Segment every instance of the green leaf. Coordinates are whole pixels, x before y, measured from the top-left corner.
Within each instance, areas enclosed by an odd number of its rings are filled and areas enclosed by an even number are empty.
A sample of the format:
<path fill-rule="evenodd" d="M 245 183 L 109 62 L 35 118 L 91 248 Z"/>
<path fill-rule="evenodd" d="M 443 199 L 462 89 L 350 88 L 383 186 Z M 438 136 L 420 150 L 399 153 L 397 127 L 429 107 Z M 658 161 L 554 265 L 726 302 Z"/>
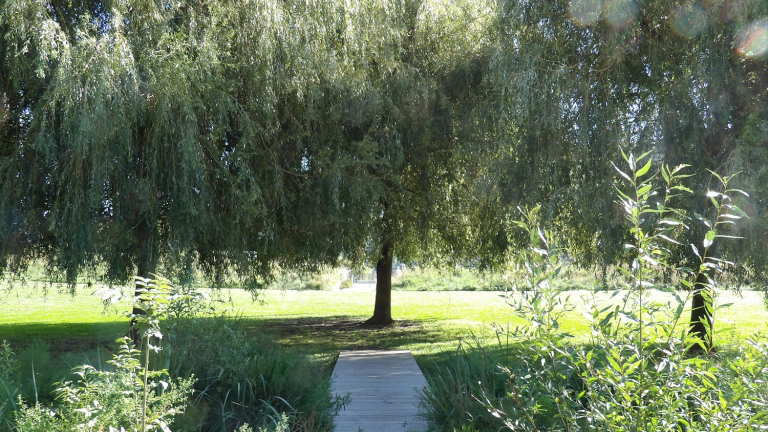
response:
<path fill-rule="evenodd" d="M 616 171 L 626 179 L 631 182 L 632 180 L 632 178 L 628 175 L 619 169 L 616 165 L 612 163 L 612 164 Z"/>
<path fill-rule="evenodd" d="M 670 225 L 675 226 L 682 225 L 682 223 L 676 220 L 672 219 L 665 219 L 660 221 L 659 220 L 659 224 Z"/>
<path fill-rule="evenodd" d="M 746 192 L 742 190 L 738 189 L 730 189 L 727 191 L 732 192 L 736 192 L 741 194 L 747 197 L 749 197 L 749 194 Z"/>
<path fill-rule="evenodd" d="M 715 172 L 711 170 L 708 170 L 711 174 L 715 176 L 720 182 L 720 183 L 724 185 L 727 183 L 720 175 Z"/>
<path fill-rule="evenodd" d="M 651 184 L 648 184 L 643 186 L 637 191 L 637 195 L 639 196 L 643 196 L 645 195 L 651 190 L 652 186 Z"/>
<path fill-rule="evenodd" d="M 710 247 L 713 243 L 716 236 L 716 231 L 712 230 L 711 230 L 706 233 L 705 238 L 703 242 L 704 247 L 706 248 Z"/>
<path fill-rule="evenodd" d="M 675 244 L 682 244 L 675 240 L 663 234 L 658 234 L 657 236 L 665 240 Z"/>
<path fill-rule="evenodd" d="M 659 263 L 648 255 L 645 255 L 641 257 L 643 260 L 651 264 L 652 265 L 659 265 Z"/>
<path fill-rule="evenodd" d="M 647 163 L 641 168 L 636 172 L 636 177 L 640 177 L 644 175 L 650 170 L 652 162 L 652 158 L 649 158 Z"/>
<path fill-rule="evenodd" d="M 679 185 L 675 185 L 670 188 L 672 190 L 680 190 L 685 192 L 692 193 L 692 190 L 684 186 Z"/>
<path fill-rule="evenodd" d="M 623 370 L 619 365 L 613 358 L 614 357 L 608 357 L 608 359 L 611 365 L 615 371 L 621 371 Z"/>
<path fill-rule="evenodd" d="M 642 153 L 637 159 L 637 161 L 639 162 L 641 161 L 653 153 L 653 150 L 652 150 Z"/>
<path fill-rule="evenodd" d="M 698 213 L 694 213 L 695 218 L 700 221 L 709 228 L 711 229 L 712 227 L 711 222 Z"/>
<path fill-rule="evenodd" d="M 622 156 L 625 161 L 629 162 L 628 156 L 626 154 L 622 148 L 620 146 L 620 149 Z"/>
<path fill-rule="evenodd" d="M 614 312 L 612 311 L 607 314 L 598 324 L 600 328 L 605 328 L 610 322 L 613 318 L 614 316 Z"/>
<path fill-rule="evenodd" d="M 736 213 L 740 216 L 743 217 L 749 218 L 749 216 L 742 210 L 739 207 L 735 206 L 731 206 L 730 208 Z"/>

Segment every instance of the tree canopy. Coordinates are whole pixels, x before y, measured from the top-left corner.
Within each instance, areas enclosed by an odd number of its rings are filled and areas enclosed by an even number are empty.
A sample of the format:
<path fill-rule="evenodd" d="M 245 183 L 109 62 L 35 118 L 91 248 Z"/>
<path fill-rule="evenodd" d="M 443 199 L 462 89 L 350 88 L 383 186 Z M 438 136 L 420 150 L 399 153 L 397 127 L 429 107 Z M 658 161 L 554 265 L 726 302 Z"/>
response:
<path fill-rule="evenodd" d="M 370 257 L 376 262 L 383 246 L 396 247 L 398 259 L 416 262 L 452 258 L 466 243 L 467 220 L 461 209 L 467 191 L 462 162 L 459 117 L 470 114 L 478 98 L 475 93 L 490 40 L 485 32 L 493 11 L 483 2 L 339 2 L 269 1 L 156 3 L 143 1 L 49 2 L 13 0 L 1 4 L 3 121 L 2 140 L 2 269 L 19 270 L 31 259 L 42 258 L 72 281 L 83 271 L 105 264 L 104 279 L 122 282 L 135 273 L 146 276 L 160 270 L 182 276 L 196 266 L 215 280 L 231 269 L 255 283 L 269 275 L 275 265 L 308 266 L 337 261 L 341 255 L 358 263 Z"/>
<path fill-rule="evenodd" d="M 275 262 L 318 261 L 339 253 L 312 240 L 328 236 L 328 223 L 318 227 L 311 216 L 330 212 L 303 192 L 310 184 L 324 186 L 329 173 L 311 177 L 308 172 L 345 163 L 324 145 L 334 137 L 332 118 L 342 114 L 332 107 L 340 77 L 329 66 L 332 49 L 326 38 L 334 32 L 308 4 L 302 12 L 295 12 L 295 4 L 280 2 L 188 2 L 171 4 L 139 1 L 91 2 L 80 3 L 5 1 L 2 11 L 3 63 L 3 92 L 8 113 L 3 132 L 2 161 L 3 257 L 17 263 L 41 256 L 72 279 L 82 270 L 104 262 L 108 280 L 124 280 L 136 272 L 144 277 L 163 265 L 169 270 L 187 271 L 194 262 L 214 278 L 233 267 L 243 277 L 263 276 Z M 331 153 L 324 161 L 316 161 L 312 152 Z"/>
<path fill-rule="evenodd" d="M 584 264 L 608 265 L 626 259 L 626 230 L 612 192 L 618 178 L 611 164 L 621 160 L 620 148 L 638 154 L 652 150 L 654 160 L 674 165 L 687 162 L 699 175 L 690 186 L 696 192 L 683 207 L 704 215 L 709 201 L 702 198 L 707 187 L 718 186 L 707 170 L 729 175 L 742 170 L 737 185 L 753 194 L 739 203 L 752 217 L 736 225 L 735 231 L 748 238 L 748 244 L 723 242 L 722 246 L 753 270 L 752 276 L 765 275 L 765 226 L 766 173 L 765 168 L 768 88 L 766 28 L 767 4 L 761 1 L 706 3 L 654 1 L 639 3 L 621 0 L 605 2 L 586 0 L 534 2 L 502 1 L 498 24 L 500 38 L 487 81 L 495 108 L 492 135 L 499 144 L 489 160 L 495 167 L 496 203 L 505 208 L 494 213 L 496 218 L 523 203 L 544 203 L 547 217 L 576 258 Z M 486 243 L 490 249 L 494 244 L 490 233 Z M 692 231 L 692 237 L 701 237 L 701 232 Z"/>
<path fill-rule="evenodd" d="M 393 259 L 419 265 L 433 263 L 496 266 L 521 242 L 504 227 L 515 207 L 542 203 L 546 220 L 579 264 L 604 266 L 630 258 L 623 246 L 628 234 L 613 196 L 621 147 L 673 165 L 689 162 L 698 173 L 743 171 L 733 186 L 753 192 L 739 204 L 752 218 L 733 229 L 749 239 L 746 247 L 722 241 L 719 251 L 737 254 L 752 279 L 767 275 L 766 233 L 768 98 L 768 4 L 759 0 L 699 3 L 619 0 L 475 1 L 399 0 L 310 1 L 306 0 L 153 2 L 145 0 L 61 1 L 4 0 L 0 5 L 0 183 L 0 270 L 20 271 L 31 259 L 42 259 L 71 282 L 84 270 L 113 282 L 160 271 L 181 278 L 197 267 L 218 281 L 232 270 L 254 285 L 269 277 L 275 266 L 311 267 L 344 259 L 377 263 L 379 275 L 390 274 Z M 388 278 L 382 277 L 373 322 L 390 322 Z M 708 203 L 695 193 L 684 207 L 705 215 Z M 711 184 L 706 173 L 689 186 L 701 193 Z M 680 248 L 678 261 L 690 260 L 690 252 Z"/>

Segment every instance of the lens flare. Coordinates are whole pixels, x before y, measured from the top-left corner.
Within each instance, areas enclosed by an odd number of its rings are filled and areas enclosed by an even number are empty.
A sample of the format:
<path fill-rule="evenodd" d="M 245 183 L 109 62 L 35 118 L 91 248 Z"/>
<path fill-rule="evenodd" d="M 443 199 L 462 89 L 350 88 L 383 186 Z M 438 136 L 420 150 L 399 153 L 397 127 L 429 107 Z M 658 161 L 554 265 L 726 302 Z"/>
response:
<path fill-rule="evenodd" d="M 768 18 L 754 22 L 739 32 L 736 42 L 736 51 L 740 54 L 744 56 L 753 58 L 760 57 L 768 53 Z"/>
<path fill-rule="evenodd" d="M 692 38 L 700 34 L 706 27 L 708 23 L 706 12 L 696 5 L 690 4 L 679 9 L 675 16 L 672 27 L 677 33 L 686 38 Z"/>
<path fill-rule="evenodd" d="M 615 28 L 623 28 L 634 22 L 635 18 L 639 11 L 638 7 L 634 0 L 609 0 L 605 5 L 603 13 L 605 19 Z"/>
<path fill-rule="evenodd" d="M 602 12 L 603 6 L 602 0 L 571 0 L 569 7 L 570 13 L 573 20 L 577 25 L 584 26 L 588 26 L 594 24 L 599 19 Z"/>

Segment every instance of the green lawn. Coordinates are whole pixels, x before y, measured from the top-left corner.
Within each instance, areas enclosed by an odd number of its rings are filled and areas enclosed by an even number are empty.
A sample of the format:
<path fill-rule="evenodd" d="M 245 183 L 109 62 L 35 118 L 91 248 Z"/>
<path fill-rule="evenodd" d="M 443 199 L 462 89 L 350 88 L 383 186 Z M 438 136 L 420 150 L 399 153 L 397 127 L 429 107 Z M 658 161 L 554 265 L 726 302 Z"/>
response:
<path fill-rule="evenodd" d="M 485 339 L 494 338 L 493 324 L 514 326 L 523 322 L 513 316 L 510 308 L 498 292 L 439 292 L 393 291 L 392 313 L 397 322 L 392 328 L 363 328 L 359 323 L 370 315 L 374 301 L 374 292 L 318 291 L 265 291 L 260 293 L 258 302 L 253 302 L 249 293 L 236 288 L 213 292 L 214 297 L 220 299 L 228 314 L 239 316 L 250 330 L 272 335 L 286 346 L 298 347 L 311 353 L 331 356 L 343 349 L 409 349 L 422 361 L 456 348 L 457 341 L 475 336 Z M 59 293 L 54 286 L 45 293 L 39 289 L 18 286 L 0 293 L 0 338 L 21 345 L 35 339 L 44 339 L 56 350 L 77 350 L 109 343 L 127 332 L 127 320 L 118 311 L 127 311 L 128 305 L 124 303 L 111 310 L 105 310 L 99 297 L 92 295 L 96 288 L 79 287 L 76 294 Z M 760 293 L 744 292 L 743 297 L 730 293 L 723 294 L 718 303 L 735 303 L 731 307 L 717 312 L 718 328 L 729 330 L 718 335 L 717 341 L 731 343 L 757 330 L 765 330 L 768 319 Z M 562 324 L 564 329 L 582 338 L 586 337 L 587 323 L 579 311 L 570 314 Z M 576 291 L 569 294 L 577 304 L 586 292 Z M 599 293 L 598 298 L 600 302 L 608 301 L 607 293 Z M 660 300 L 666 298 L 664 294 L 654 294 L 653 299 Z"/>

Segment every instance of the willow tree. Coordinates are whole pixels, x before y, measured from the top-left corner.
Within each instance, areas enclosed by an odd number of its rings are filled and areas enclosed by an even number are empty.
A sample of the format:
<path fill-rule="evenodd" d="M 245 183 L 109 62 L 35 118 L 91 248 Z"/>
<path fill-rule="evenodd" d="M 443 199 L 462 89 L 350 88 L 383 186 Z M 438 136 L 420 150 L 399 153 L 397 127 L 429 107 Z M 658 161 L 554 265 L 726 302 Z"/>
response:
<path fill-rule="evenodd" d="M 340 176 L 343 181 L 353 180 L 366 185 L 366 201 L 351 208 L 345 205 L 343 213 L 353 219 L 341 227 L 340 234 L 351 241 L 344 246 L 345 256 L 361 259 L 365 257 L 376 263 L 377 279 L 374 312 L 368 324 L 391 324 L 391 275 L 394 259 L 413 264 L 446 263 L 467 255 L 469 195 L 466 128 L 462 118 L 475 110 L 479 99 L 479 87 L 486 64 L 490 39 L 486 30 L 493 15 L 488 4 L 481 2 L 449 2 L 402 0 L 387 2 L 362 0 L 348 3 L 343 8 L 343 26 L 339 30 L 343 50 L 338 51 L 339 63 L 353 65 L 348 77 L 357 90 L 345 99 L 347 107 L 342 120 L 343 142 L 350 152 L 364 153 L 358 157 L 359 176 Z"/>
<path fill-rule="evenodd" d="M 501 39 L 488 79 L 496 89 L 495 114 L 501 127 L 491 131 L 501 145 L 491 160 L 495 165 L 496 205 L 510 210 L 521 203 L 544 202 L 548 220 L 581 264 L 602 266 L 633 259 L 624 247 L 627 234 L 612 192 L 617 179 L 610 162 L 620 160 L 619 147 L 637 154 L 652 150 L 654 159 L 673 165 L 689 162 L 699 176 L 691 187 L 697 193 L 682 205 L 692 213 L 708 214 L 707 200 L 701 199 L 712 184 L 707 169 L 726 175 L 742 170 L 741 186 L 753 192 L 752 198 L 740 206 L 753 209 L 751 221 L 733 227 L 749 239 L 750 248 L 718 239 L 719 253 L 738 258 L 754 276 L 766 275 L 766 245 L 760 233 L 768 226 L 767 214 L 757 206 L 766 200 L 764 159 L 765 135 L 760 133 L 768 128 L 766 55 L 768 44 L 765 39 L 768 5 L 761 1 L 701 4 L 658 1 L 637 3 L 629 0 L 596 1 L 586 0 L 531 2 L 512 0 L 503 2 L 496 27 Z M 699 265 L 689 244 L 702 241 L 703 233 L 699 227 L 676 253 L 680 265 Z M 692 323 L 711 318 L 705 307 L 693 309 Z M 701 282 L 694 291 L 695 302 L 703 303 Z M 492 233 L 486 235 L 487 248 L 493 247 Z M 503 249 L 509 240 L 496 243 Z"/>
<path fill-rule="evenodd" d="M 7 0 L 0 7 L 3 121 L 0 174 L 4 187 L 0 196 L 2 269 L 20 269 L 31 259 L 42 258 L 72 284 L 82 270 L 106 268 L 101 276 L 110 281 L 124 281 L 134 274 L 146 277 L 160 271 L 181 276 L 197 267 L 216 281 L 231 269 L 254 284 L 268 276 L 275 265 L 293 267 L 332 263 L 342 256 L 357 262 L 372 257 L 380 272 L 373 323 L 390 323 L 390 278 L 393 258 L 424 264 L 460 256 L 467 242 L 468 154 L 462 147 L 469 138 L 473 119 L 489 41 L 485 30 L 493 13 L 484 2 L 346 1 L 214 1 L 169 3 L 134 0 L 79 2 Z"/>
<path fill-rule="evenodd" d="M 312 200 L 326 192 L 346 193 L 346 188 L 330 185 L 331 170 L 346 166 L 354 157 L 325 150 L 321 144 L 339 134 L 338 119 L 339 73 L 331 67 L 335 27 L 324 25 L 336 12 L 332 5 L 298 14 L 288 2 L 178 2 L 173 4 L 144 1 L 75 2 L 11 0 L 0 5 L 3 113 L 0 149 L 0 233 L 0 258 L 3 270 L 20 270 L 31 259 L 43 259 L 72 284 L 82 270 L 106 268 L 100 276 L 110 281 L 125 281 L 135 274 L 146 277 L 160 271 L 181 276 L 197 266 L 215 281 L 232 269 L 248 282 L 257 283 L 269 275 L 274 264 L 307 265 L 336 260 L 340 252 L 336 242 L 328 241 L 339 213 Z M 316 222 L 310 215 L 329 214 Z"/>

